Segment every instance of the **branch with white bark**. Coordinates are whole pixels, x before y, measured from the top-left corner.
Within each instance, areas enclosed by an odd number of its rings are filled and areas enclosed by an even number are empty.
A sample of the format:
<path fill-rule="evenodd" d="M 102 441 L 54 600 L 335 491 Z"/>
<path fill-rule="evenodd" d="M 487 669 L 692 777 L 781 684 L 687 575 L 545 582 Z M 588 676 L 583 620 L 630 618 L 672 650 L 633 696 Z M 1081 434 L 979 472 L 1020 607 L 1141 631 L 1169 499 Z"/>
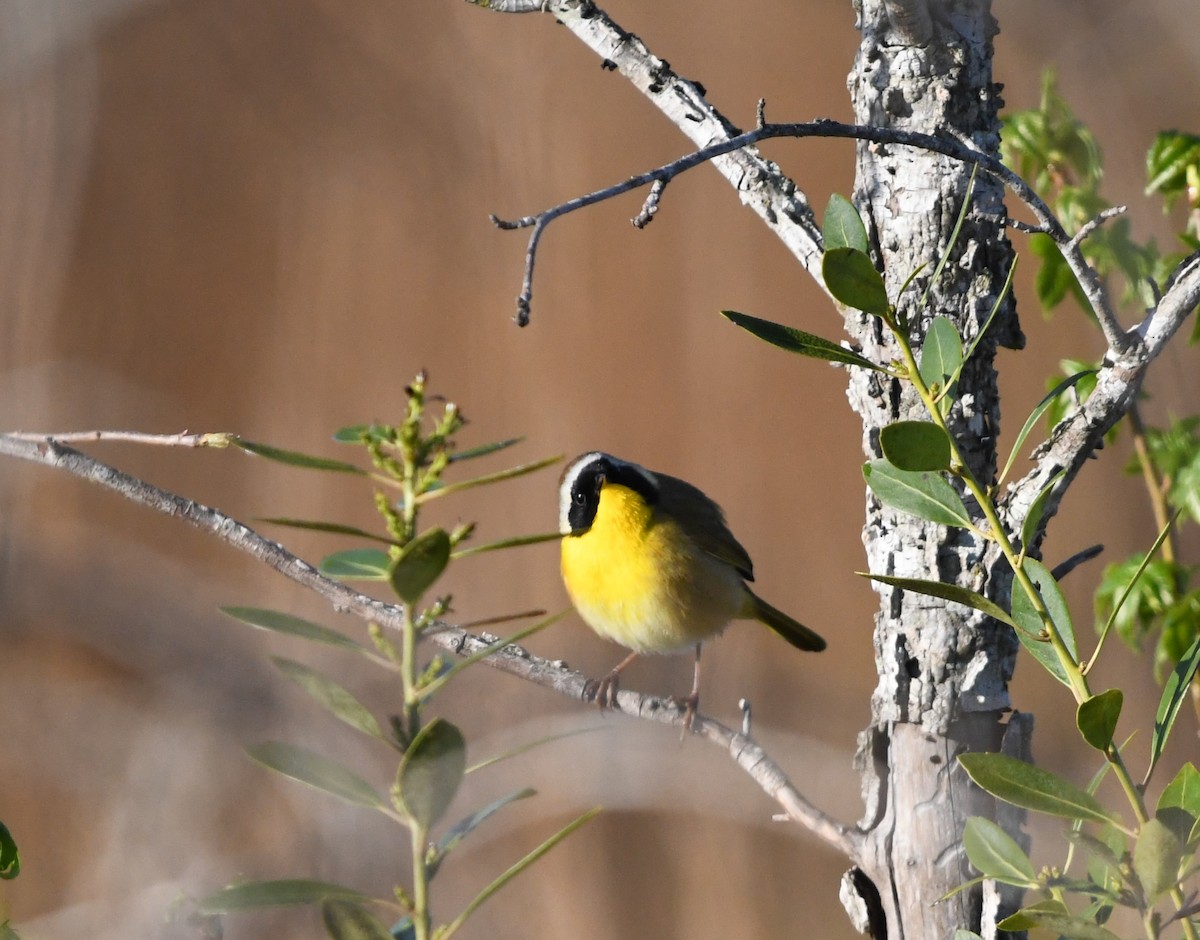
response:
<path fill-rule="evenodd" d="M 334 610 L 395 631 L 402 628 L 402 608 L 362 593 L 321 573 L 317 568 L 228 515 L 155 486 L 60 443 L 64 439 L 96 441 L 117 440 L 171 446 L 227 446 L 233 435 L 154 435 L 131 432 L 88 431 L 59 434 L 0 433 L 0 454 L 52 467 L 97 484 L 133 502 L 187 522 L 251 556 L 328 601 Z M 708 716 L 695 715 L 692 731 L 727 751 L 738 766 L 782 809 L 786 817 L 814 834 L 828 846 L 854 861 L 861 841 L 857 830 L 825 814 L 796 789 L 780 766 L 749 736 L 748 729 L 738 732 Z M 540 658 L 515 645 L 508 645 L 479 660 L 487 665 L 577 701 L 583 700 L 587 677 L 560 662 Z M 613 705 L 617 711 L 636 718 L 686 728 L 686 709 L 673 699 L 620 690 Z M 423 630 L 422 638 L 462 658 L 477 654 L 496 641 L 494 637 L 476 635 L 454 625 L 438 622 Z"/>

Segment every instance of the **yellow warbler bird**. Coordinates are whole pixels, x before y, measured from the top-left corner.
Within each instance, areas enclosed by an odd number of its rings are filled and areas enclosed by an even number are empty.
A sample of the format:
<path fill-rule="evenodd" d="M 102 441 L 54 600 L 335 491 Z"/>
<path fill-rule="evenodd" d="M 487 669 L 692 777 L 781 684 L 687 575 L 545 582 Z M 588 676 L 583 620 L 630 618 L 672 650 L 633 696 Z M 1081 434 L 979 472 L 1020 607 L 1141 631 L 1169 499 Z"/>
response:
<path fill-rule="evenodd" d="M 590 681 L 585 693 L 603 708 L 613 705 L 621 673 L 639 654 L 675 652 L 695 647 L 696 655 L 693 688 L 685 702 L 689 724 L 698 705 L 701 643 L 720 633 L 732 619 L 754 619 L 765 624 L 799 650 L 820 651 L 827 645 L 821 636 L 759 598 L 745 583 L 753 580 L 752 560 L 727 527 L 720 507 L 694 485 L 598 451 L 578 456 L 565 470 L 560 483 L 561 570 L 565 586 L 579 615 L 596 633 L 633 651 L 603 679 Z"/>

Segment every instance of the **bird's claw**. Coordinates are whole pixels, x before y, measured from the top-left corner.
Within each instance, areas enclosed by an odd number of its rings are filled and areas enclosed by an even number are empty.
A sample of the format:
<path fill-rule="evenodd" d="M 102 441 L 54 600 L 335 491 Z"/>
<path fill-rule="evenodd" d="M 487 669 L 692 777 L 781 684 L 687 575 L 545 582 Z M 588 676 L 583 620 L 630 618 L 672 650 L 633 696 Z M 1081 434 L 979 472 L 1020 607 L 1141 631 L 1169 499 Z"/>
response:
<path fill-rule="evenodd" d="M 618 671 L 614 670 L 600 679 L 589 679 L 585 682 L 581 698 L 587 702 L 595 702 L 601 711 L 615 707 L 616 697 L 620 687 Z"/>

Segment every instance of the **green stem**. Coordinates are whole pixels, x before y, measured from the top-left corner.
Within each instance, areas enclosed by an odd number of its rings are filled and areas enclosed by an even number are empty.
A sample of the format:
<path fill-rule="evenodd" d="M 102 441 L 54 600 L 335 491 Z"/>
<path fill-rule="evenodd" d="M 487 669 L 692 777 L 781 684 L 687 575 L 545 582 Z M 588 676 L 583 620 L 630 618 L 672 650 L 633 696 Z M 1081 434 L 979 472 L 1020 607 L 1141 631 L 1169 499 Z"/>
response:
<path fill-rule="evenodd" d="M 410 826 L 412 857 L 413 904 L 412 918 L 415 940 L 430 940 L 431 932 L 431 922 L 428 893 L 428 874 L 426 866 L 426 854 L 427 832 L 423 827 L 414 822 Z"/>
<path fill-rule="evenodd" d="M 1086 676 L 1067 647 L 1039 593 L 1021 564 L 1023 556 L 1016 551 L 987 492 L 978 482 L 967 464 L 930 391 L 920 374 L 919 368 L 907 339 L 893 322 L 889 322 L 908 368 L 908 377 L 921 398 L 933 421 L 945 431 L 951 446 L 953 470 L 977 501 L 991 529 L 991 536 L 998 544 L 1012 568 L 1016 582 L 1025 591 L 1043 624 L 1047 637 L 1063 668 L 1078 704 L 1093 698 Z M 1149 816 L 1142 793 L 1133 780 L 1116 745 L 1111 743 L 1104 751 L 1105 757 L 1124 792 L 1140 827 L 1148 821 Z M 1189 917 L 1181 920 L 1184 936 L 1190 940 L 1200 940 Z M 1183 909 L 1185 899 L 1181 890 L 1175 888 L 1170 893 L 1177 910 Z"/>

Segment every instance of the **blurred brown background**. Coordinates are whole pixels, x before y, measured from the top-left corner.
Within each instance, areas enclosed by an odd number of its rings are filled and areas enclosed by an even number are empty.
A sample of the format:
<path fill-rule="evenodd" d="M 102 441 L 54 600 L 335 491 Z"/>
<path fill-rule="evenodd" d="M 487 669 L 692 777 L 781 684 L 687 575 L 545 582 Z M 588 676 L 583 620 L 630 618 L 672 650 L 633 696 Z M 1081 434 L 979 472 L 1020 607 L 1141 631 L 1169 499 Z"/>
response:
<path fill-rule="evenodd" d="M 499 17 L 451 0 L 3 0 L 0 20 L 0 428 L 225 430 L 296 449 L 345 456 L 328 438 L 340 425 L 399 416 L 404 382 L 421 366 L 472 420 L 462 444 L 525 434 L 519 459 L 602 448 L 693 480 L 721 501 L 755 561 L 763 594 L 831 638 L 820 660 L 793 655 L 764 631 L 736 628 L 707 654 L 705 706 L 732 721 L 740 695 L 754 700 L 757 734 L 817 803 L 848 820 L 860 814 L 851 757 L 873 684 L 870 631 L 875 594 L 851 572 L 862 565 L 859 431 L 836 372 L 774 352 L 731 329 L 715 312 L 727 306 L 835 336 L 839 321 L 798 268 L 710 169 L 675 182 L 646 232 L 630 228 L 636 196 L 555 223 L 542 247 L 531 327 L 512 326 L 526 235 L 495 231 L 486 215 L 519 216 L 666 161 L 687 147 L 653 109 L 547 17 Z M 270 668 L 268 652 L 319 664 L 384 714 L 397 691 L 371 668 L 246 629 L 217 613 L 217 604 L 272 605 L 360 633 L 289 583 L 202 535 L 65 476 L 9 461 L 0 465 L 0 813 L 23 849 L 22 877 L 0 887 L 0 911 L 33 938 L 157 936 L 170 903 L 242 877 L 322 877 L 384 894 L 405 875 L 404 833 L 251 765 L 241 746 L 272 737 L 309 744 L 385 781 L 388 756 L 358 742 Z M 582 808 L 602 803 L 609 811 L 478 912 L 466 937 L 852 937 L 835 895 L 843 861 L 771 817 L 773 805 L 718 752 L 661 728 L 612 719 L 479 668 L 442 705 L 467 731 L 473 760 L 557 730 L 601 727 L 472 776 L 455 808 L 463 811 L 527 782 L 542 792 L 478 831 L 438 878 L 438 910 L 447 917 L 505 866 Z M 1002 3 L 996 70 L 1010 108 L 1034 105 L 1042 68 L 1057 64 L 1063 90 L 1106 148 L 1110 199 L 1131 202 L 1138 234 L 1170 231 L 1155 208 L 1141 205 L 1141 158 L 1155 128 L 1199 129 L 1200 41 L 1187 0 L 1036 3 Z M 609 10 L 743 125 L 762 96 L 777 120 L 849 116 L 844 80 L 857 44 L 850 3 L 658 3 L 615 2 Z M 350 480 L 302 473 L 231 452 L 178 452 L 107 446 L 91 451 L 149 480 L 242 517 L 286 515 L 373 524 L 369 491 Z M 1154 537 L 1137 482 L 1122 476 L 1124 441 L 1086 470 L 1047 545 L 1051 562 L 1100 540 L 1114 559 Z M 449 578 L 459 619 L 565 603 L 552 545 L 460 562 Z M 1009 440 L 1060 357 L 1097 355 L 1098 337 L 1070 314 L 1046 324 L 1026 298 L 1027 351 L 1001 355 Z M 478 519 L 481 540 L 555 526 L 554 470 L 436 508 L 434 520 Z M 1040 714 L 1034 752 L 1077 780 L 1091 772 L 1050 681 L 1022 668 L 1015 703 Z M 817 205 L 851 185 L 851 144 L 785 141 L 769 148 Z M 1177 346 L 1151 373 L 1152 419 L 1200 408 L 1195 350 Z M 533 649 L 598 674 L 620 655 L 571 619 L 533 641 Z M 1122 730 L 1143 727 L 1158 697 L 1146 664 L 1113 647 L 1106 673 L 1136 688 Z M 312 912 L 230 919 L 227 937 L 322 935 Z M 686 690 L 690 667 L 674 658 L 640 664 L 628 684 L 660 691 Z M 1067 582 L 1085 631 L 1096 563 Z M 287 542 L 312 560 L 346 542 L 285 532 Z M 1177 754 L 1195 748 L 1190 715 Z"/>

